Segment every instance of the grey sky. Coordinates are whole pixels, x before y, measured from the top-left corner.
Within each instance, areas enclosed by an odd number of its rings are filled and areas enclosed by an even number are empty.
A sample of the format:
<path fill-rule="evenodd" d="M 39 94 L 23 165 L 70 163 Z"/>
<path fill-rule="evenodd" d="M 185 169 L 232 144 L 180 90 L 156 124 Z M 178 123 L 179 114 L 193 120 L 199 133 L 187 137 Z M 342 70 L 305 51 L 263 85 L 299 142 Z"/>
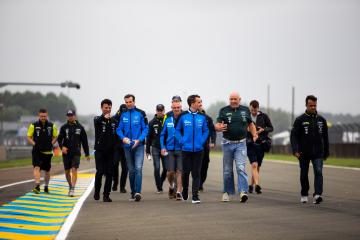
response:
<path fill-rule="evenodd" d="M 314 94 L 319 97 L 319 110 L 331 112 L 360 114 L 360 94 L 360 1 L 342 0 L 254 1 L 228 0 L 138 1 L 104 0 L 100 1 L 86 0 L 39 1 L 31 0 L 0 0 L 0 81 L 59 82 L 70 79 L 81 84 L 81 91 L 70 90 L 70 97 L 74 100 L 80 114 L 99 113 L 99 101 L 106 97 L 111 98 L 117 108 L 126 93 L 136 94 L 137 106 L 147 111 L 154 111 L 156 103 L 164 103 L 168 110 L 171 96 L 178 94 L 185 99 L 188 94 L 197 93 L 202 96 L 205 107 L 217 100 L 227 100 L 229 92 L 237 90 L 246 102 L 257 98 L 262 106 L 266 106 L 266 85 L 271 85 L 271 106 L 287 110 L 291 109 L 291 87 L 296 86 L 296 113 L 304 111 L 304 99 L 307 94 Z M 40 88 L 42 92 L 53 91 L 68 91 L 60 89 Z M 0 90 L 24 90 L 18 87 L 7 87 Z M 37 90 L 33 87 L 26 89 Z"/>

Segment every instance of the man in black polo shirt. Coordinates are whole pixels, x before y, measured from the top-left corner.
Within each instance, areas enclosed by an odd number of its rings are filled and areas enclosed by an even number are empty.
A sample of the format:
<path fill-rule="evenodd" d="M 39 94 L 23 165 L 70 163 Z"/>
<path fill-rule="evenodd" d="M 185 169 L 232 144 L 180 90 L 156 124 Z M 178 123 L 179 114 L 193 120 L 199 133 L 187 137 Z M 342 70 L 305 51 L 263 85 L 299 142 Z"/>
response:
<path fill-rule="evenodd" d="M 223 147 L 223 170 L 224 186 L 222 200 L 224 202 L 229 202 L 229 194 L 235 194 L 235 190 L 233 170 L 233 163 L 235 160 L 236 169 L 238 177 L 238 191 L 240 195 L 240 202 L 246 202 L 248 198 L 247 194 L 248 188 L 246 169 L 247 150 L 246 143 L 247 129 L 249 129 L 253 137 L 253 140 L 256 141 L 258 137 L 254 123 L 251 121 L 250 112 L 247 107 L 240 105 L 241 98 L 237 92 L 231 93 L 229 98 L 230 104 L 220 110 L 215 129 L 223 132 L 222 149 Z"/>

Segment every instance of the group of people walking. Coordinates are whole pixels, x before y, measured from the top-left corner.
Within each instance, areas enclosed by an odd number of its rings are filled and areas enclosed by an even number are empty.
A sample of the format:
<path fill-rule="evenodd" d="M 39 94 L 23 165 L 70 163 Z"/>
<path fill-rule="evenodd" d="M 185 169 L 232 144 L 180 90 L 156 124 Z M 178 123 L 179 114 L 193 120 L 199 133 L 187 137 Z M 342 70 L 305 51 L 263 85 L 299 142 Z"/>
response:
<path fill-rule="evenodd" d="M 223 170 L 223 192 L 221 201 L 228 202 L 235 193 L 235 179 L 233 169 L 234 163 L 237 174 L 237 190 L 241 202 L 248 201 L 248 193 L 262 194 L 259 174 L 265 151 L 270 151 L 271 141 L 269 134 L 273 129 L 269 116 L 259 110 L 259 102 L 255 100 L 251 101 L 249 107 L 241 105 L 241 97 L 236 91 L 229 95 L 229 105 L 221 108 L 215 122 L 204 112 L 200 95 L 191 95 L 187 98 L 188 110 L 183 110 L 181 97 L 173 96 L 171 103 L 171 111 L 166 114 L 164 104 L 157 104 L 155 117 L 149 123 L 145 112 L 135 106 L 135 96 L 131 94 L 125 95 L 124 102 L 115 115 L 111 116 L 112 102 L 109 98 L 101 102 L 101 115 L 94 118 L 95 136 L 95 159 L 96 167 L 94 199 L 99 201 L 103 175 L 105 179 L 102 196 L 104 202 L 112 202 L 110 195 L 111 190 L 116 191 L 119 183 L 121 193 L 126 193 L 126 180 L 128 174 L 130 185 L 130 201 L 142 201 L 142 170 L 145 154 L 148 160 L 153 161 L 156 192 L 163 193 L 163 185 L 167 178 L 169 184 L 168 198 L 185 201 L 189 199 L 189 192 L 191 192 L 191 203 L 201 203 L 199 192 L 203 191 L 210 159 L 209 154 L 216 142 L 216 132 L 222 132 Z M 87 159 L 90 159 L 86 131 L 76 119 L 75 111 L 70 109 L 67 113 L 68 121 L 60 129 L 59 135 L 55 125 L 47 120 L 47 111 L 41 108 L 38 121 L 30 125 L 28 132 L 28 140 L 33 146 L 33 160 L 35 183 L 34 193 L 40 193 L 40 170 L 46 171 L 44 192 L 49 193 L 48 185 L 50 176 L 52 146 L 57 140 L 62 151 L 66 178 L 69 184 L 69 196 L 74 196 L 76 182 L 82 146 Z M 291 141 L 293 153 L 299 160 L 301 172 L 300 176 L 301 188 L 301 202 L 308 202 L 309 183 L 308 178 L 309 161 L 313 163 L 315 178 L 314 204 L 322 202 L 323 181 L 322 172 L 323 162 L 329 155 L 329 146 L 326 120 L 316 113 L 317 98 L 311 95 L 306 98 L 306 112 L 295 120 L 291 133 Z M 246 169 L 247 158 L 250 162 L 252 175 L 249 184 Z M 191 191 L 189 191 L 189 182 L 190 172 L 192 177 Z M 119 164 L 122 170 L 119 178 Z"/>

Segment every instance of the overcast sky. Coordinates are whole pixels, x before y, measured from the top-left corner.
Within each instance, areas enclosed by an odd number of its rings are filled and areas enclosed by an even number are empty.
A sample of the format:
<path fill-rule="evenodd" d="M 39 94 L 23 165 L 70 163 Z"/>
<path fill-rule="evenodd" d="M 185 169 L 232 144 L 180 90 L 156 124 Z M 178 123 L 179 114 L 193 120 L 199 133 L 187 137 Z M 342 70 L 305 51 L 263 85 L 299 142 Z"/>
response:
<path fill-rule="evenodd" d="M 81 84 L 81 90 L 64 90 L 59 88 L 13 87 L 3 87 L 0 91 L 32 90 L 64 92 L 72 98 L 80 114 L 100 113 L 99 104 L 103 98 L 113 99 L 115 109 L 123 102 L 123 96 L 128 93 L 135 93 L 137 106 L 147 111 L 155 111 L 155 104 L 162 103 L 169 109 L 171 97 L 176 94 L 181 95 L 185 101 L 187 95 L 195 93 L 201 95 L 205 107 L 218 100 L 228 101 L 230 91 L 238 91 L 245 102 L 257 98 L 263 106 L 267 105 L 267 85 L 270 85 L 270 106 L 291 111 L 291 86 L 296 88 L 296 113 L 304 111 L 304 97 L 310 93 L 318 96 L 318 110 L 327 112 L 360 114 L 360 1 L 340 0 L 300 0 L 296 1 L 284 0 L 273 1 L 209 0 L 156 1 L 64 0 L 60 1 L 48 0 L 0 0 L 0 81 L 59 82 L 70 80 Z"/>

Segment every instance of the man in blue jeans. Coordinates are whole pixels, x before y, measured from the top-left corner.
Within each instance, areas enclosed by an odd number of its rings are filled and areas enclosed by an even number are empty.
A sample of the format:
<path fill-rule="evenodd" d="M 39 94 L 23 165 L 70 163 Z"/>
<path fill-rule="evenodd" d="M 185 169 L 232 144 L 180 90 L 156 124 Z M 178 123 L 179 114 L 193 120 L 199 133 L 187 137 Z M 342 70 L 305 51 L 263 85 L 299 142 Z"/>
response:
<path fill-rule="evenodd" d="M 135 107 L 135 96 L 131 94 L 127 94 L 124 98 L 127 109 L 127 111 L 121 114 L 118 128 L 117 129 L 117 133 L 122 141 L 125 153 L 129 174 L 130 186 L 131 190 L 131 194 L 130 201 L 140 201 L 142 197 L 141 195 L 142 179 L 142 169 L 144 157 L 144 142 L 148 132 L 148 123 L 147 118 L 145 112 Z"/>
<path fill-rule="evenodd" d="M 197 204 L 201 202 L 198 195 L 200 183 L 202 157 L 204 145 L 209 135 L 209 131 L 205 115 L 199 112 L 202 106 L 202 101 L 199 95 L 190 95 L 187 100 L 189 106 L 189 110 L 181 114 L 175 128 L 176 128 L 175 136 L 182 147 L 183 173 L 182 181 L 183 183 L 183 199 L 187 201 L 188 197 L 189 176 L 191 171 L 192 179 L 192 203 Z"/>
<path fill-rule="evenodd" d="M 157 190 L 156 192 L 159 194 L 163 193 L 163 182 L 165 181 L 167 172 L 166 173 L 165 160 L 165 156 L 161 155 L 160 135 L 162 130 L 165 111 L 165 108 L 163 104 L 158 104 L 156 107 L 156 113 L 153 119 L 149 123 L 149 129 L 148 134 L 146 140 L 146 155 L 150 161 L 152 156 L 154 168 L 154 177 Z M 162 167 L 162 172 L 160 175 L 160 160 Z"/>
<path fill-rule="evenodd" d="M 229 194 L 235 194 L 235 190 L 233 168 L 233 163 L 235 160 L 236 169 L 238 177 L 238 191 L 240 195 L 240 202 L 246 202 L 248 198 L 247 194 L 248 188 L 246 169 L 247 151 L 246 144 L 247 128 L 251 133 L 255 142 L 258 137 L 255 126 L 251 119 L 249 110 L 247 107 L 240 105 L 241 98 L 238 93 L 234 92 L 229 96 L 230 105 L 227 106 L 220 109 L 215 128 L 218 131 L 223 132 L 222 149 L 223 147 L 223 170 L 224 186 L 222 200 L 224 202 L 230 201 Z"/>

